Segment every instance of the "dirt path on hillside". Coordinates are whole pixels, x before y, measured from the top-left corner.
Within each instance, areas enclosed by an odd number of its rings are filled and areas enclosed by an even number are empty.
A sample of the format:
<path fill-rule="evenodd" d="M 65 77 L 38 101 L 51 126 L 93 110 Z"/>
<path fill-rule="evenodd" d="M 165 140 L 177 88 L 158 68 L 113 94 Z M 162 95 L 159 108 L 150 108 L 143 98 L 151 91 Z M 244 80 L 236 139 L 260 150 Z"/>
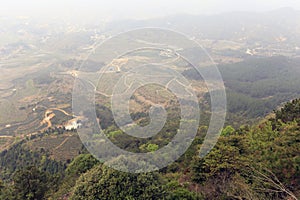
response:
<path fill-rule="evenodd" d="M 60 148 L 62 146 L 68 141 L 70 136 L 66 137 L 68 138 L 65 138 L 64 142 L 63 140 L 62 143 L 58 145 L 58 146 L 53 149 L 56 150 Z"/>
<path fill-rule="evenodd" d="M 53 113 L 54 110 L 59 111 L 63 113 L 67 116 L 74 116 L 68 113 L 64 110 L 59 108 L 51 108 L 49 109 L 48 109 L 45 111 L 44 118 L 41 122 L 42 123 L 40 123 L 42 127 L 43 124 L 47 124 L 47 127 L 46 127 L 40 131 L 44 131 L 53 126 L 52 125 L 51 119 L 55 117 L 55 113 Z"/>

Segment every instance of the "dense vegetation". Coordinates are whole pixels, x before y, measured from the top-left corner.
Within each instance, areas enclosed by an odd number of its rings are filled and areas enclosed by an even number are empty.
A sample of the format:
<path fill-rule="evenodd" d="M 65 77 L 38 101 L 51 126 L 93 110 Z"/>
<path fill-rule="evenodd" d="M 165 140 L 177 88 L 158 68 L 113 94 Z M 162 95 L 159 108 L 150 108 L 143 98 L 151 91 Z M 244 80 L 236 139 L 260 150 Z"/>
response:
<path fill-rule="evenodd" d="M 241 62 L 230 64 L 222 64 L 218 66 L 223 78 L 226 88 L 228 108 L 228 120 L 231 124 L 236 123 L 242 118 L 244 122 L 248 122 L 247 119 L 255 118 L 266 115 L 283 102 L 285 102 L 298 97 L 300 93 L 299 87 L 300 83 L 300 72 L 298 64 L 299 60 L 295 58 L 289 58 L 281 56 L 274 57 L 250 57 Z M 191 79 L 201 80 L 200 75 L 192 69 L 190 69 L 183 72 L 183 75 Z M 238 115 L 238 118 L 234 118 Z"/>
<path fill-rule="evenodd" d="M 300 194 L 300 125 L 300 99 L 289 102 L 280 109 L 274 111 L 274 116 L 264 120 L 254 127 L 242 126 L 236 129 L 230 126 L 224 128 L 218 142 L 213 150 L 205 158 L 199 158 L 197 151 L 201 145 L 202 138 L 200 132 L 206 127 L 199 128 L 199 135 L 188 151 L 176 162 L 158 172 L 143 174 L 129 174 L 111 169 L 103 165 L 89 154 L 81 154 L 64 168 L 53 167 L 55 162 L 39 156 L 44 152 L 31 152 L 21 148 L 23 143 L 18 143 L 6 152 L 1 154 L 2 166 L 19 166 L 14 170 L 5 172 L 12 176 L 2 177 L 0 184 L 0 199 L 27 199 L 31 200 L 38 199 L 118 199 L 186 199 L 190 200 L 199 199 L 297 199 Z M 14 163 L 8 162 L 10 157 L 15 159 Z"/>
<path fill-rule="evenodd" d="M 36 166 L 38 166 L 41 170 L 46 171 L 53 174 L 63 172 L 65 168 L 64 164 L 51 159 L 47 156 L 47 154 L 42 148 L 40 152 L 33 152 L 29 150 L 22 147 L 23 143 L 24 142 L 21 142 L 16 144 L 7 151 L 7 150 L 3 151 L 0 156 L 1 176 L 3 178 L 8 178 L 15 172 L 25 167 Z"/>

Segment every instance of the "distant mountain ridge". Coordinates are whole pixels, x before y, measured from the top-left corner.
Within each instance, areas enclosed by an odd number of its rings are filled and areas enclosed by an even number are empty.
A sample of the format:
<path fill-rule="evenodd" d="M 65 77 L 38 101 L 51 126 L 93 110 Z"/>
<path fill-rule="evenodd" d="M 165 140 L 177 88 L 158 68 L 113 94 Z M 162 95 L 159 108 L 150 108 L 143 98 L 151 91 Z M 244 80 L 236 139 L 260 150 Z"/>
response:
<path fill-rule="evenodd" d="M 183 14 L 154 19 L 144 20 L 127 20 L 109 23 L 106 27 L 107 30 L 123 31 L 136 28 L 147 27 L 159 27 L 177 30 L 189 35 L 192 35 L 198 38 L 220 40 L 234 40 L 238 41 L 245 40 L 247 43 L 257 39 L 261 40 L 263 39 L 267 42 L 275 42 L 275 38 L 282 36 L 283 37 L 287 37 L 289 42 L 295 42 L 300 46 L 300 40 L 297 36 L 300 32 L 300 11 L 289 8 L 283 8 L 277 10 L 266 12 L 233 12 L 215 15 L 189 15 Z"/>

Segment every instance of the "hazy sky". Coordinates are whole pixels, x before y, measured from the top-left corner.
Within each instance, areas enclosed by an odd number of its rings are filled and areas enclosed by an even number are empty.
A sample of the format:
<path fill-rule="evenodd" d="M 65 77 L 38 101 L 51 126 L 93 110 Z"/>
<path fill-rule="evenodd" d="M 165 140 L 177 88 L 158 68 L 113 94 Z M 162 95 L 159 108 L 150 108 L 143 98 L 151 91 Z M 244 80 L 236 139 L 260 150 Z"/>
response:
<path fill-rule="evenodd" d="M 131 18 L 139 19 L 144 18 L 157 17 L 179 13 L 200 14 L 212 14 L 233 11 L 264 11 L 276 9 L 282 7 L 291 7 L 300 10 L 300 0 L 109 0 L 105 1 L 101 0 L 1 0 L 0 7 L 0 15 L 30 15 L 42 17 L 62 17 L 87 19 L 95 17 L 100 18 L 105 20 Z"/>

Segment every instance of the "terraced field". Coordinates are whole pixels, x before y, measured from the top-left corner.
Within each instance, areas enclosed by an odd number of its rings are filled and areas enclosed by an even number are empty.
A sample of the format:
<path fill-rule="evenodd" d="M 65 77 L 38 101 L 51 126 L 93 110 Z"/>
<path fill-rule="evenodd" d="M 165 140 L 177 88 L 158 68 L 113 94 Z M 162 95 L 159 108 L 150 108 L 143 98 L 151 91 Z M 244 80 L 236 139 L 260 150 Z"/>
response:
<path fill-rule="evenodd" d="M 82 149 L 82 144 L 76 133 L 65 133 L 67 134 L 59 135 L 50 135 L 35 139 L 25 144 L 31 149 L 31 150 L 40 152 L 40 149 L 44 149 L 45 151 L 49 152 L 51 158 L 58 161 L 62 161 L 67 162 L 65 161 L 70 160 L 78 155 Z"/>

